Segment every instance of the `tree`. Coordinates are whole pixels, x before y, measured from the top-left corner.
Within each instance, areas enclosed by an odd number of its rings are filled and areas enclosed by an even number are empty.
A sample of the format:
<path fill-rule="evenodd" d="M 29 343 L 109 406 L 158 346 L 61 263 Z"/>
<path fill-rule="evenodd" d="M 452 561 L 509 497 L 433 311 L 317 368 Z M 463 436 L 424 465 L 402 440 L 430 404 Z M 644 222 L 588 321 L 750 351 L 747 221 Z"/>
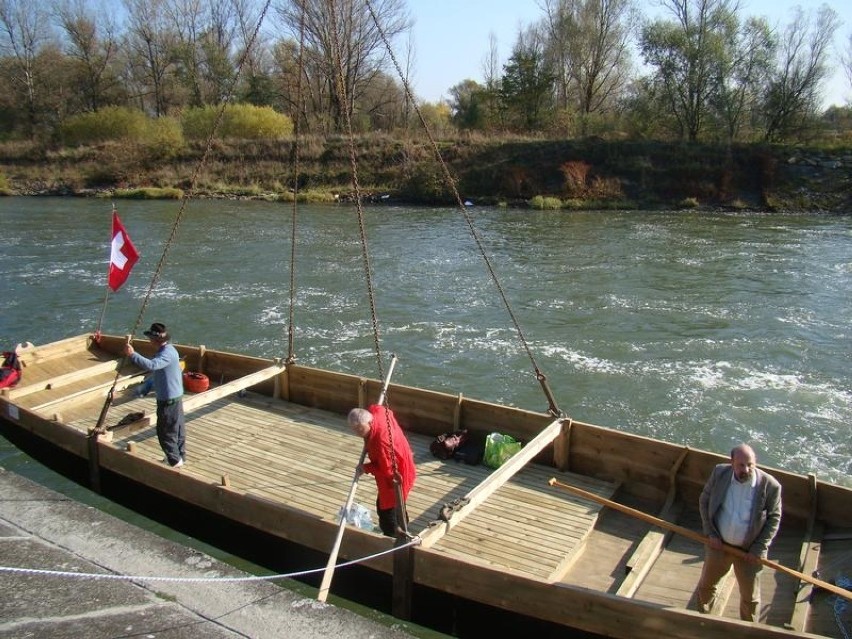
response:
<path fill-rule="evenodd" d="M 174 77 L 178 37 L 169 24 L 165 4 L 166 0 L 124 0 L 127 13 L 127 47 L 131 81 L 135 83 L 135 91 L 143 110 L 148 110 L 156 116 L 166 115 L 174 96 L 172 92 Z"/>
<path fill-rule="evenodd" d="M 49 17 L 43 4 L 29 0 L 0 0 L 0 51 L 10 58 L 10 64 L 4 65 L 8 72 L 8 88 L 18 96 L 18 103 L 22 105 L 27 116 L 24 121 L 25 133 L 28 137 L 34 136 L 37 130 L 42 112 L 40 108 L 40 75 L 46 72 L 49 68 L 39 64 L 40 57 L 52 40 L 52 35 L 49 29 Z"/>
<path fill-rule="evenodd" d="M 589 114 L 604 112 L 613 108 L 619 95 L 625 90 L 628 80 L 630 64 L 629 44 L 630 24 L 635 14 L 631 0 L 544 0 L 545 22 L 547 33 L 547 53 L 555 74 L 557 106 L 561 108 L 574 107 L 581 115 L 581 123 Z"/>
<path fill-rule="evenodd" d="M 411 28 L 403 0 L 372 0 L 368 6 L 366 0 L 281 0 L 276 11 L 293 39 L 298 43 L 303 24 L 305 43 L 303 54 L 306 64 L 302 67 L 318 74 L 311 82 L 315 90 L 321 87 L 332 122 L 337 130 L 342 130 L 345 120 L 352 117 L 368 86 L 385 69 L 387 53 L 382 33 L 389 43 Z"/>
<path fill-rule="evenodd" d="M 527 131 L 534 131 L 542 128 L 548 115 L 552 112 L 553 99 L 554 76 L 546 63 L 543 52 L 542 39 L 537 31 L 531 29 L 524 33 L 520 34 L 511 57 L 505 66 L 500 89 L 501 101 L 508 114 L 510 124 L 517 128 Z"/>
<path fill-rule="evenodd" d="M 726 138 L 729 142 L 737 138 L 746 121 L 757 112 L 772 64 L 776 43 L 766 19 L 758 18 L 750 18 L 742 25 L 737 24 L 730 34 L 733 39 L 724 46 L 713 93 L 710 102 Z"/>
<path fill-rule="evenodd" d="M 68 56 L 74 63 L 74 76 L 73 81 L 81 95 L 80 107 L 84 110 L 96 112 L 103 107 L 116 102 L 121 90 L 117 66 L 119 49 L 116 28 L 110 13 L 103 8 L 95 10 L 83 0 L 66 0 L 59 3 L 56 10 L 58 21 L 67 41 L 65 49 Z"/>
<path fill-rule="evenodd" d="M 484 97 L 487 93 L 487 89 L 472 79 L 466 79 L 449 89 L 450 101 L 451 120 L 459 129 L 470 130 L 484 130 L 487 126 L 487 109 Z"/>
<path fill-rule="evenodd" d="M 732 0 L 661 0 L 661 4 L 672 14 L 674 21 L 658 20 L 643 27 L 640 39 L 641 52 L 646 63 L 655 69 L 656 78 L 661 83 L 665 99 L 678 124 L 680 136 L 695 142 L 702 131 L 713 92 L 725 74 L 722 68 L 728 44 L 734 40 L 733 34 L 737 25 L 737 3 Z"/>
<path fill-rule="evenodd" d="M 816 117 L 819 107 L 821 87 L 829 75 L 828 60 L 832 40 L 839 25 L 838 14 L 826 5 L 822 5 L 815 14 L 805 12 L 799 7 L 795 8 L 793 20 L 788 26 L 780 42 L 777 66 L 772 72 L 763 108 L 765 121 L 765 140 L 781 139 L 802 130 L 809 119 Z"/>
<path fill-rule="evenodd" d="M 849 86 L 852 88 L 852 32 L 849 35 L 845 52 L 842 53 L 841 58 L 842 63 Z"/>

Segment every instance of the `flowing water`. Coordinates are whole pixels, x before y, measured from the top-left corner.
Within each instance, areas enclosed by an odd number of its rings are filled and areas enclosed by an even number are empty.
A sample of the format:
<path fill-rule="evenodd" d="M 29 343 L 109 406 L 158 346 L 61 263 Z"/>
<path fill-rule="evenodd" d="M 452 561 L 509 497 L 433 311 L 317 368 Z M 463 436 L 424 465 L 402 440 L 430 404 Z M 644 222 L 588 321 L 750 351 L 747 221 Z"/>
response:
<path fill-rule="evenodd" d="M 549 407 L 535 372 L 544 374 L 561 411 L 575 419 L 722 453 L 741 440 L 753 443 L 761 463 L 852 486 L 852 392 L 850 374 L 852 307 L 852 216 L 786 215 L 679 212 L 547 212 L 479 207 L 470 208 L 474 226 L 499 283 L 498 289 L 462 215 L 456 210 L 382 205 L 364 210 L 379 338 L 384 356 L 399 355 L 393 381 L 541 411 Z M 153 320 L 167 323 L 176 341 L 270 357 L 287 356 L 290 302 L 292 210 L 288 204 L 194 200 L 187 208 L 142 317 L 140 310 L 180 206 L 176 202 L 120 202 L 119 213 L 142 257 L 125 286 L 107 299 L 103 332 L 139 335 Z M 95 330 L 104 307 L 110 232 L 109 201 L 55 198 L 0 198 L 0 270 L 5 292 L 0 332 L 3 349 L 25 340 L 39 344 Z M 302 364 L 379 377 L 357 215 L 351 206 L 302 206 L 296 228 L 294 353 Z"/>

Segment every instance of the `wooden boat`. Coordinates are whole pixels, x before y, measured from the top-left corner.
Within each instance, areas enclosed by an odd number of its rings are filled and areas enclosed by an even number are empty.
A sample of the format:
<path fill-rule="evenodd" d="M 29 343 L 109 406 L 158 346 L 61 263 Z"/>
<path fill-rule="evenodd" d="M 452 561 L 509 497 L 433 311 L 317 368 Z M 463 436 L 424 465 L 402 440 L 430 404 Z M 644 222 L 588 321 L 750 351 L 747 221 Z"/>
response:
<path fill-rule="evenodd" d="M 459 606 L 473 602 L 565 628 L 621 638 L 849 637 L 849 600 L 820 587 L 852 574 L 852 489 L 772 468 L 783 487 L 785 514 L 769 558 L 804 578 L 768 569 L 762 581 L 764 609 L 761 624 L 738 620 L 736 585 L 727 583 L 728 603 L 714 615 L 699 614 L 692 603 L 703 557 L 702 543 L 605 505 L 620 503 L 689 530 L 700 531 L 696 504 L 705 479 L 723 456 L 572 420 L 392 383 L 387 393 L 414 449 L 419 479 L 407 503 L 415 542 L 395 552 L 393 539 L 348 525 L 340 546 L 340 559 L 355 560 L 389 550 L 363 564 L 371 571 L 391 577 L 394 614 L 409 617 L 423 591 L 448 593 Z M 381 381 L 188 345 L 178 347 L 188 369 L 208 376 L 211 388 L 185 397 L 188 431 L 188 465 L 178 471 L 164 466 L 151 422 L 155 401 L 132 393 L 142 374 L 121 357 L 124 337 L 82 335 L 54 343 L 21 348 L 22 381 L 0 395 L 5 429 L 38 439 L 87 464 L 95 487 L 105 477 L 119 476 L 191 505 L 326 555 L 333 549 L 339 515 L 362 444 L 347 429 L 344 415 L 351 407 L 369 404 L 379 395 Z M 476 433 L 502 432 L 524 442 L 523 449 L 497 470 L 436 459 L 428 450 L 436 435 L 462 427 Z M 109 391 L 115 390 L 105 432 L 91 437 Z M 371 506 L 375 499 L 373 482 L 360 482 L 357 501 Z M 596 501 L 550 485 L 550 479 L 587 491 Z M 149 344 L 138 339 L 133 347 L 150 355 Z"/>

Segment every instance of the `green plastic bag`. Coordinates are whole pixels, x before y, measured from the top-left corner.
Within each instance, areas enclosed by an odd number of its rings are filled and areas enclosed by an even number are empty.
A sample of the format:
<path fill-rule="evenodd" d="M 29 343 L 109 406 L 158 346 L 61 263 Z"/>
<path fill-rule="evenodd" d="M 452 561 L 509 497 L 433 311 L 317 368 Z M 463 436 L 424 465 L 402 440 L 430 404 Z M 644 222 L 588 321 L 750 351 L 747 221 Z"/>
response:
<path fill-rule="evenodd" d="M 508 435 L 504 435 L 496 432 L 488 435 L 486 439 L 485 450 L 483 459 L 483 463 L 487 466 L 494 469 L 498 468 L 515 454 L 521 450 L 522 444 Z"/>

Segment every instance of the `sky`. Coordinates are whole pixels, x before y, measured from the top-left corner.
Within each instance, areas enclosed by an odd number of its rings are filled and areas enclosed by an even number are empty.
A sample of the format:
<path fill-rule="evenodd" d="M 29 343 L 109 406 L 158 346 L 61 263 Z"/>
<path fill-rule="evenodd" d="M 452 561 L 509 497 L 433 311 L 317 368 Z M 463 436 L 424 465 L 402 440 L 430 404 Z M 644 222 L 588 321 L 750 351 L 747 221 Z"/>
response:
<path fill-rule="evenodd" d="M 466 79 L 483 81 L 483 63 L 489 51 L 489 34 L 495 34 L 501 65 L 506 62 L 520 27 L 527 26 L 543 18 L 542 0 L 408 0 L 409 11 L 414 21 L 412 41 L 415 54 L 414 73 L 412 79 L 415 94 L 421 99 L 432 102 L 449 97 L 449 88 Z M 835 37 L 835 56 L 842 50 L 846 50 L 852 28 L 852 2 L 845 0 L 741 0 L 742 13 L 746 15 L 765 16 L 771 25 L 784 27 L 791 21 L 793 7 L 800 6 L 806 11 L 815 10 L 825 2 L 840 16 L 841 24 Z M 825 90 L 825 107 L 832 104 L 845 105 L 852 100 L 852 89 L 836 56 L 831 65 L 835 71 Z M 653 0 L 637 0 L 643 12 L 647 14 L 653 4 Z"/>

